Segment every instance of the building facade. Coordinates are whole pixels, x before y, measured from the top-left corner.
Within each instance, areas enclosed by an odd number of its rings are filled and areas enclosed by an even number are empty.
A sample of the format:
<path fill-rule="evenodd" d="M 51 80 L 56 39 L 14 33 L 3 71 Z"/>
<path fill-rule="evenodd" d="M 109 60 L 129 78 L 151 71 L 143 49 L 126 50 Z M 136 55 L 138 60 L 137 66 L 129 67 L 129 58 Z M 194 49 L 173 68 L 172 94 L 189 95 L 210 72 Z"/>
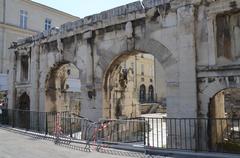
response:
<path fill-rule="evenodd" d="M 10 66 L 11 61 L 12 63 L 10 55 L 12 54 L 9 49 L 11 42 L 15 41 L 19 39 L 34 35 L 45 30 L 47 30 L 53 27 L 59 27 L 61 24 L 79 19 L 79 18 L 63 12 L 49 7 L 29 0 L 0 0 L 0 73 L 8 74 Z"/>
<path fill-rule="evenodd" d="M 126 71 L 127 72 L 131 71 L 133 73 L 133 77 L 135 96 L 134 96 L 138 101 L 143 103 L 144 102 L 152 101 L 153 102 L 156 95 L 154 94 L 155 82 L 155 61 L 154 56 L 147 54 L 140 53 L 140 54 L 130 56 L 124 61 L 121 64 L 122 71 Z M 151 96 L 149 96 L 149 91 L 151 91 Z"/>
<path fill-rule="evenodd" d="M 139 53 L 135 55 L 130 55 L 125 58 L 120 64 L 116 64 L 113 72 L 109 75 L 108 88 L 109 86 L 108 92 L 110 99 L 110 106 L 112 107 L 109 111 L 109 115 L 111 118 L 128 117 L 138 117 L 141 113 L 141 108 L 143 104 L 154 103 L 156 98 L 155 97 L 157 93 L 155 85 L 155 61 L 154 56 L 149 54 Z"/>

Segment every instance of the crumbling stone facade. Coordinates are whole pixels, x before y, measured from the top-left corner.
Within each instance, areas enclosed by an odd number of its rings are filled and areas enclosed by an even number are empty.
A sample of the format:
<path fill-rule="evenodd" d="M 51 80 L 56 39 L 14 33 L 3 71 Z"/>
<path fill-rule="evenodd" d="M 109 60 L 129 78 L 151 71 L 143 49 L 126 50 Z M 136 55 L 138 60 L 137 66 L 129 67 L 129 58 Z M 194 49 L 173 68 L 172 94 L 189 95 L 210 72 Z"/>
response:
<path fill-rule="evenodd" d="M 109 99 L 107 93 L 107 76 L 114 70 L 114 65 L 124 56 L 135 53 L 136 51 L 153 55 L 161 65 L 162 69 L 162 73 L 157 76 L 166 83 L 159 85 L 164 86 L 166 98 L 167 111 L 168 117 L 187 117 L 191 118 L 200 117 L 207 117 L 210 100 L 216 93 L 224 89 L 232 87 L 240 87 L 239 60 L 239 50 L 238 46 L 240 2 L 239 0 L 233 0 L 229 1 L 223 0 L 143 0 L 121 6 L 101 13 L 86 17 L 77 21 L 64 24 L 59 29 L 54 28 L 49 31 L 15 42 L 12 45 L 14 52 L 10 74 L 11 83 L 9 93 L 9 108 L 16 108 L 18 97 L 25 92 L 29 95 L 30 101 L 30 109 L 38 111 L 48 111 L 49 99 L 47 84 L 47 79 L 51 70 L 60 67 L 65 64 L 74 64 L 79 71 L 79 78 L 81 81 L 81 115 L 85 116 L 91 119 L 96 120 L 103 117 L 109 117 L 105 114 L 109 106 Z M 21 81 L 21 64 L 18 64 L 23 56 L 28 60 L 28 80 Z M 22 76 L 26 79 L 26 74 Z"/>

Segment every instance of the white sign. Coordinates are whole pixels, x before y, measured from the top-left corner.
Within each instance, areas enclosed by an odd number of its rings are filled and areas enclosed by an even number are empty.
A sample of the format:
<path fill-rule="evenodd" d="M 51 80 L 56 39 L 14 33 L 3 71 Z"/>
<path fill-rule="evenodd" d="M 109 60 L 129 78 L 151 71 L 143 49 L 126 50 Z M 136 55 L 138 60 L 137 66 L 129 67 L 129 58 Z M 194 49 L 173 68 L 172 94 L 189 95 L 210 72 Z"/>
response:
<path fill-rule="evenodd" d="M 8 76 L 5 74 L 0 74 L 0 91 L 7 91 L 8 89 Z"/>
<path fill-rule="evenodd" d="M 68 79 L 67 78 L 66 83 L 69 87 L 68 86 L 67 92 L 81 92 L 81 81 L 78 79 Z"/>

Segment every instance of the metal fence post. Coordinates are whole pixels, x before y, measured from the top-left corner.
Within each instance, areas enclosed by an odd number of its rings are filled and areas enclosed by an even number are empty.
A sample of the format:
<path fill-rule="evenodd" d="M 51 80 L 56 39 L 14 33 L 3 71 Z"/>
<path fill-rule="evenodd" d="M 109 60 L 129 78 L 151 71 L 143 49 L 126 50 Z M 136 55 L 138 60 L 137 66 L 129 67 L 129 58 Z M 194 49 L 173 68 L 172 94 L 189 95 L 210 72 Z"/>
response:
<path fill-rule="evenodd" d="M 24 112 L 26 116 L 29 116 L 29 119 L 27 123 L 26 124 L 26 131 L 30 130 L 29 129 L 29 127 L 31 123 L 31 115 L 30 111 L 23 111 L 23 114 Z"/>
<path fill-rule="evenodd" d="M 45 112 L 45 122 L 46 120 L 45 125 L 45 135 L 49 134 L 48 133 L 48 114 L 49 113 Z"/>
<path fill-rule="evenodd" d="M 41 114 L 43 113 L 39 112 L 38 111 L 38 115 L 35 116 L 38 116 L 37 119 L 38 132 L 41 132 L 40 128 L 42 127 L 40 127 L 41 123 L 40 124 Z M 35 112 L 34 111 L 34 113 L 35 113 Z M 34 119 L 34 121 L 35 121 L 35 120 Z"/>
<path fill-rule="evenodd" d="M 70 116 L 70 137 L 72 138 L 73 135 L 71 134 L 73 134 L 72 129 L 72 120 L 71 122 L 72 118 Z"/>
<path fill-rule="evenodd" d="M 146 146 L 146 122 L 144 118 L 144 146 Z"/>
<path fill-rule="evenodd" d="M 12 110 L 12 126 L 14 129 L 14 121 L 15 123 L 14 118 L 14 110 Z"/>
<path fill-rule="evenodd" d="M 3 124 L 3 109 L 0 109 L 1 110 L 0 117 L 0 125 Z"/>
<path fill-rule="evenodd" d="M 147 130 L 147 134 L 148 144 L 147 144 L 149 148 L 150 144 L 150 140 L 149 136 L 150 138 L 149 132 L 150 134 L 150 128 L 149 117 L 148 119 Z"/>

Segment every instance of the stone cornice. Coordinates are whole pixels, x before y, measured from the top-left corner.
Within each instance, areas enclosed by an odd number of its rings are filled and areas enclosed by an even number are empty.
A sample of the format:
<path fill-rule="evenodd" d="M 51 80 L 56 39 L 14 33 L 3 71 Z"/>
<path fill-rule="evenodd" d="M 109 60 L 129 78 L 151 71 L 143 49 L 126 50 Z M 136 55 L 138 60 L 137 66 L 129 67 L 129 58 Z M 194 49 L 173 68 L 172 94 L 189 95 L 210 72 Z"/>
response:
<path fill-rule="evenodd" d="M 223 65 L 207 66 L 198 66 L 197 71 L 200 72 L 204 72 L 219 71 L 223 71 L 236 70 L 240 70 L 240 64 L 232 64 L 227 65 Z"/>
<path fill-rule="evenodd" d="M 33 35 L 37 33 L 39 33 L 39 31 L 32 30 L 28 29 L 23 29 L 17 26 L 9 24 L 1 23 L 0 21 L 0 28 L 3 28 L 18 32 L 25 34 Z"/>
<path fill-rule="evenodd" d="M 143 0 L 143 2 L 138 1 L 121 6 L 105 11 L 102 12 L 98 14 L 91 15 L 79 20 L 73 22 L 69 22 L 64 24 L 59 28 L 54 28 L 48 31 L 45 31 L 38 34 L 32 37 L 29 37 L 25 39 L 18 40 L 17 42 L 13 42 L 11 48 L 16 48 L 17 46 L 21 46 L 28 43 L 32 43 L 36 41 L 46 41 L 46 38 L 55 40 L 58 38 L 64 38 L 64 37 L 78 33 L 78 34 L 103 28 L 105 28 L 109 26 L 113 26 L 119 24 L 124 23 L 135 20 L 145 18 L 145 12 L 149 9 L 157 6 L 161 6 L 169 4 L 172 0 Z"/>
<path fill-rule="evenodd" d="M 240 1 L 220 0 L 219 0 L 217 0 L 222 2 L 220 3 L 221 2 L 216 3 L 218 2 L 214 3 L 211 3 L 208 8 L 208 12 L 209 14 L 213 14 L 215 15 L 220 13 L 224 13 L 226 12 L 240 10 L 239 5 L 240 7 Z"/>

